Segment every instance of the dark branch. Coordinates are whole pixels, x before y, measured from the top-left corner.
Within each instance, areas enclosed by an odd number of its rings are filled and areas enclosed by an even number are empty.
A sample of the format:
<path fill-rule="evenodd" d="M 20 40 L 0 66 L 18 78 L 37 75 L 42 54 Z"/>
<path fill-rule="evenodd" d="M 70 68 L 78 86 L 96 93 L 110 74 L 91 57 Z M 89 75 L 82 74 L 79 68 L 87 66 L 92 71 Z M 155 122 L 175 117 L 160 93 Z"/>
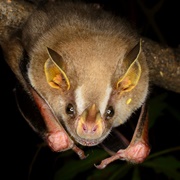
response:
<path fill-rule="evenodd" d="M 168 47 L 158 43 L 146 38 L 143 38 L 143 49 L 145 52 L 147 58 L 148 66 L 149 64 L 150 75 L 150 79 L 151 83 L 164 88 L 175 92 L 180 93 L 180 47 L 176 49 L 174 48 Z"/>
<path fill-rule="evenodd" d="M 26 2 L 28 1 L 18 0 L 1 0 L 0 3 L 0 42 L 6 40 L 12 33 L 18 29 L 20 29 L 23 24 L 26 20 L 30 14 L 31 14 L 35 7 L 33 4 Z"/>

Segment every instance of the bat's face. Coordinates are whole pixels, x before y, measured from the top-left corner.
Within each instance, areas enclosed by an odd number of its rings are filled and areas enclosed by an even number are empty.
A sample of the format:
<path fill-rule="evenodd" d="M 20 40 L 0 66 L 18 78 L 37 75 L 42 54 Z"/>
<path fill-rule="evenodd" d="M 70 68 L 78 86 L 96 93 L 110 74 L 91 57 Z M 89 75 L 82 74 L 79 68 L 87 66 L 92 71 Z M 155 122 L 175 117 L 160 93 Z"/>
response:
<path fill-rule="evenodd" d="M 83 53 L 77 55 L 81 48 L 74 48 L 75 50 L 66 48 L 59 50 L 56 46 L 56 50 L 49 48 L 46 49 L 46 61 L 43 61 L 43 68 L 41 73 L 37 76 L 37 70 L 34 65 L 34 62 L 30 64 L 29 77 L 32 84 L 39 93 L 46 99 L 47 103 L 51 106 L 53 113 L 57 116 L 59 121 L 64 124 L 71 137 L 77 142 L 85 146 L 93 146 L 98 144 L 104 140 L 108 135 L 113 127 L 123 124 L 134 111 L 141 106 L 147 96 L 148 82 L 148 73 L 143 53 L 141 49 L 141 44 L 139 43 L 128 51 L 122 48 L 120 53 L 114 53 L 106 52 L 102 57 L 102 54 L 96 54 L 100 51 L 93 51 L 93 48 L 90 48 L 90 54 L 83 55 Z"/>

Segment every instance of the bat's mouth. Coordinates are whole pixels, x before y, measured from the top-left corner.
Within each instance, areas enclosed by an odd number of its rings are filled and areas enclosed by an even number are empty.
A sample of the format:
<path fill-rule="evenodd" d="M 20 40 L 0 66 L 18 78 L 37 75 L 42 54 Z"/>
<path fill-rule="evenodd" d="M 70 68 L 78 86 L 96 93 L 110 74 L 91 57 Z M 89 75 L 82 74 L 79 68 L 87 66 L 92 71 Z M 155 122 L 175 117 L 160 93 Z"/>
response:
<path fill-rule="evenodd" d="M 107 136 L 103 137 L 105 136 L 102 137 L 97 139 L 91 139 L 79 138 L 75 138 L 75 141 L 80 144 L 84 146 L 95 146 L 102 142 L 105 138 Z"/>
<path fill-rule="evenodd" d="M 84 146 L 95 146 L 100 143 L 99 142 L 99 141 L 94 140 L 90 140 L 82 139 L 83 140 L 78 140 L 78 143 Z"/>
<path fill-rule="evenodd" d="M 95 146 L 103 142 L 104 139 L 108 136 L 109 132 L 109 130 L 106 134 L 102 134 L 104 135 L 97 139 L 88 139 L 77 137 L 79 136 L 74 137 L 74 140 L 78 143 L 84 146 Z"/>
<path fill-rule="evenodd" d="M 131 116 L 125 124 L 112 129 L 107 133 L 108 134 L 100 137 L 102 138 L 94 139 L 90 139 L 80 138 L 77 134 L 74 136 L 74 140 L 78 143 L 84 146 L 92 146 L 101 145 L 108 153 L 112 155 L 116 153 L 119 149 L 126 149 L 130 143 L 131 140 L 135 130 L 139 117 L 141 112 L 141 108 L 139 108 L 133 116 Z"/>

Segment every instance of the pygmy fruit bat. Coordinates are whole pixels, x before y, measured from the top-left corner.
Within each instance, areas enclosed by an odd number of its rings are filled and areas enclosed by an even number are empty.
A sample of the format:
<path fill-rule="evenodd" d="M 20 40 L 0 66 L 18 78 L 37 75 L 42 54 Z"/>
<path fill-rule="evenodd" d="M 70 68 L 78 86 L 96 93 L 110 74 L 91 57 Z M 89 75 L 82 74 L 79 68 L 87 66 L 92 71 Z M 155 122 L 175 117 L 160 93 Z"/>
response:
<path fill-rule="evenodd" d="M 145 103 L 148 93 L 148 69 L 140 38 L 136 32 L 123 20 L 113 16 L 109 13 L 92 5 L 79 2 L 60 1 L 41 4 L 29 17 L 20 30 L 15 33 L 8 42 L 4 43 L 3 48 L 9 50 L 4 52 L 5 58 L 20 83 L 20 88 L 17 88 L 16 95 L 19 109 L 29 124 L 47 143 L 52 150 L 58 152 L 73 149 L 82 159 L 85 158 L 84 152 L 74 144 L 80 144 L 84 146 L 94 146 L 99 144 L 110 134 L 112 129 L 126 122 L 133 112 L 142 107 L 141 113 L 132 139 L 129 145 L 126 149 L 121 149 L 114 155 L 107 159 L 103 160 L 101 164 L 96 167 L 101 169 L 111 162 L 117 159 L 123 159 L 131 162 L 138 163 L 143 162 L 148 155 L 150 150 L 148 145 L 147 130 L 147 116 Z M 22 101 L 20 96 L 24 96 Z"/>

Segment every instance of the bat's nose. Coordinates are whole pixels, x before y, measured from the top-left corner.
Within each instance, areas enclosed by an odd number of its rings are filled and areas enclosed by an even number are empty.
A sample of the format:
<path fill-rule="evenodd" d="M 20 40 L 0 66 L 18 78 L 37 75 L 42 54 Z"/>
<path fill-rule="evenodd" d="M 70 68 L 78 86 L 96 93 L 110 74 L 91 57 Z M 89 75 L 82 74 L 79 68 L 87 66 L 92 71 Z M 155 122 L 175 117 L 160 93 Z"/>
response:
<path fill-rule="evenodd" d="M 100 114 L 100 112 L 97 108 L 95 104 L 94 104 L 85 110 L 84 111 L 80 117 L 79 122 L 78 120 L 77 131 L 76 129 L 78 136 L 80 136 L 81 138 L 90 139 L 97 139 L 101 137 L 104 130 L 104 125 L 103 120 Z"/>

